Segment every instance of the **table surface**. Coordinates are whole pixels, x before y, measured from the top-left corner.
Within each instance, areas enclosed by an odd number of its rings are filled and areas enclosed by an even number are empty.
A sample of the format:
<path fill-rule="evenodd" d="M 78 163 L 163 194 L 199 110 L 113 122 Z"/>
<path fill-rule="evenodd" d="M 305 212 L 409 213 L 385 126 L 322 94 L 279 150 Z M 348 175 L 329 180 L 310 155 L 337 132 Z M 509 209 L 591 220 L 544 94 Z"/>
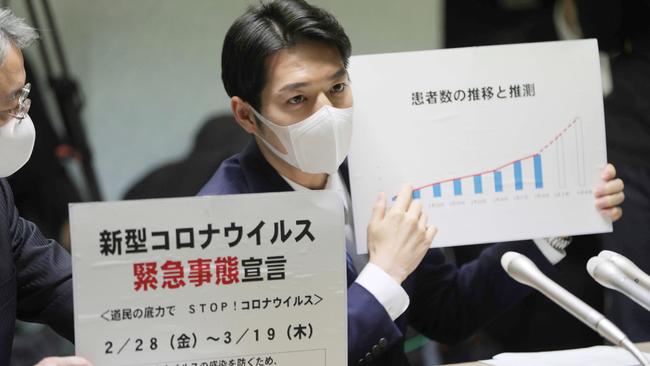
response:
<path fill-rule="evenodd" d="M 446 366 L 487 366 L 486 364 L 479 362 L 467 362 L 469 363 L 449 364 Z M 641 351 L 647 352 L 650 353 L 650 342 L 645 342 L 647 343 L 638 343 L 637 345 Z"/>

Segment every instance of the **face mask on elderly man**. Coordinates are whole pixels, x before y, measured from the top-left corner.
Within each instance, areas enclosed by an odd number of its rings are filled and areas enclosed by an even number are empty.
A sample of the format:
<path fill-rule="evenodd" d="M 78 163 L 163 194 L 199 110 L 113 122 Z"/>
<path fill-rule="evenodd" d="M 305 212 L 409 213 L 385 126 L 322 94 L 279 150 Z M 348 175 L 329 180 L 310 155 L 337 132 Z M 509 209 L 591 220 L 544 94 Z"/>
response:
<path fill-rule="evenodd" d="M 4 178 L 13 174 L 26 164 L 30 157 L 35 143 L 35 130 L 34 125 L 29 115 L 25 114 L 23 118 L 13 117 L 6 123 L 0 127 L 0 156 L 3 156 L 0 160 L 0 177 Z"/>

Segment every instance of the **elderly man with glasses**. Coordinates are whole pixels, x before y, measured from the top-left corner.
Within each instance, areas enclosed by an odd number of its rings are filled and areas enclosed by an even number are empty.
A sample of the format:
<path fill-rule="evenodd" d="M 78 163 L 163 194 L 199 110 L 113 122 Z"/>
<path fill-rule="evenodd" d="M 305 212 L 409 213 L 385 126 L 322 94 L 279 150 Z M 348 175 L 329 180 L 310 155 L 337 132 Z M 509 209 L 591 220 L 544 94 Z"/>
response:
<path fill-rule="evenodd" d="M 69 254 L 57 243 L 44 237 L 34 224 L 20 217 L 14 205 L 12 192 L 5 178 L 13 174 L 29 160 L 35 140 L 35 128 L 28 114 L 30 103 L 28 96 L 31 87 L 27 82 L 21 49 L 27 46 L 37 38 L 36 31 L 6 9 L 0 9 L 0 179 L 0 246 L 0 365 L 9 365 L 16 319 L 45 323 L 69 340 L 74 340 L 71 260 Z M 88 366 L 89 362 L 77 357 L 50 357 L 39 362 L 38 366 Z"/>

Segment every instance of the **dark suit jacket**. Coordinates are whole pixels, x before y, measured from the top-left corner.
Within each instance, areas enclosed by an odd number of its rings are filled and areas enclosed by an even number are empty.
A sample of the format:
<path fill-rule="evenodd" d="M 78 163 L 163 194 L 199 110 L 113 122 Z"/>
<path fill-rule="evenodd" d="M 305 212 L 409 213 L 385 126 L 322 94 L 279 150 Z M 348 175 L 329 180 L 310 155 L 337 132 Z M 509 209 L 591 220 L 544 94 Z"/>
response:
<path fill-rule="evenodd" d="M 34 321 L 48 324 L 61 335 L 72 341 L 74 337 L 71 261 L 69 254 L 56 242 L 45 239 L 34 224 L 20 217 L 14 205 L 12 193 L 6 180 L 2 179 L 0 183 L 0 365 L 8 365 L 9 363 L 16 318 L 28 321 Z"/>
<path fill-rule="evenodd" d="M 348 364 L 399 365 L 407 364 L 403 348 L 404 336 L 407 325 L 411 325 L 422 333 L 438 341 L 453 343 L 464 339 L 495 316 L 521 300 L 530 290 L 510 279 L 500 265 L 501 254 L 515 246 L 518 251 L 524 252 L 544 270 L 552 272 L 552 266 L 530 241 L 495 246 L 484 252 L 478 259 L 459 268 L 447 261 L 439 249 L 430 249 L 420 265 L 402 284 L 410 298 L 410 306 L 398 319 L 392 321 L 382 305 L 366 289 L 354 282 L 357 275 L 356 270 L 348 265 Z M 218 195 L 288 191 L 292 190 L 283 178 L 268 164 L 255 143 L 251 142 L 244 151 L 224 161 L 221 166 L 199 194 L 204 195 Z M 344 164 L 341 173 L 347 181 L 347 170 Z"/>

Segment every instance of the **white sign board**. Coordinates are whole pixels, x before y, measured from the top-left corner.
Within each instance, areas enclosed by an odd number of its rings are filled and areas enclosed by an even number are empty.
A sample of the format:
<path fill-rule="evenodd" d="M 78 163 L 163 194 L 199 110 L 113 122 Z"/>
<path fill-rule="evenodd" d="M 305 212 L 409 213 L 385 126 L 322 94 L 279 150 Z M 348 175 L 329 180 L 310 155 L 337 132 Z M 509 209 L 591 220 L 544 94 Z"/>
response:
<path fill-rule="evenodd" d="M 71 205 L 71 216 L 76 346 L 77 354 L 87 358 L 95 365 L 158 365 L 171 366 L 194 365 L 274 365 L 281 366 L 308 365 L 339 366 L 347 363 L 347 344 L 346 265 L 343 206 L 335 192 L 299 192 L 78 204 Z"/>
<path fill-rule="evenodd" d="M 411 183 L 416 189 L 413 197 L 421 199 L 431 223 L 440 229 L 433 245 L 437 247 L 611 231 L 611 223 L 597 211 L 592 190 L 598 184 L 606 161 L 604 118 L 598 50 L 595 40 L 573 41 L 466 48 L 361 56 L 351 58 L 350 74 L 354 93 L 354 134 L 349 158 L 355 227 L 366 228 L 377 194 L 382 191 L 392 198 L 403 183 Z M 356 240 L 358 253 L 366 253 L 366 229 L 357 229 Z"/>

